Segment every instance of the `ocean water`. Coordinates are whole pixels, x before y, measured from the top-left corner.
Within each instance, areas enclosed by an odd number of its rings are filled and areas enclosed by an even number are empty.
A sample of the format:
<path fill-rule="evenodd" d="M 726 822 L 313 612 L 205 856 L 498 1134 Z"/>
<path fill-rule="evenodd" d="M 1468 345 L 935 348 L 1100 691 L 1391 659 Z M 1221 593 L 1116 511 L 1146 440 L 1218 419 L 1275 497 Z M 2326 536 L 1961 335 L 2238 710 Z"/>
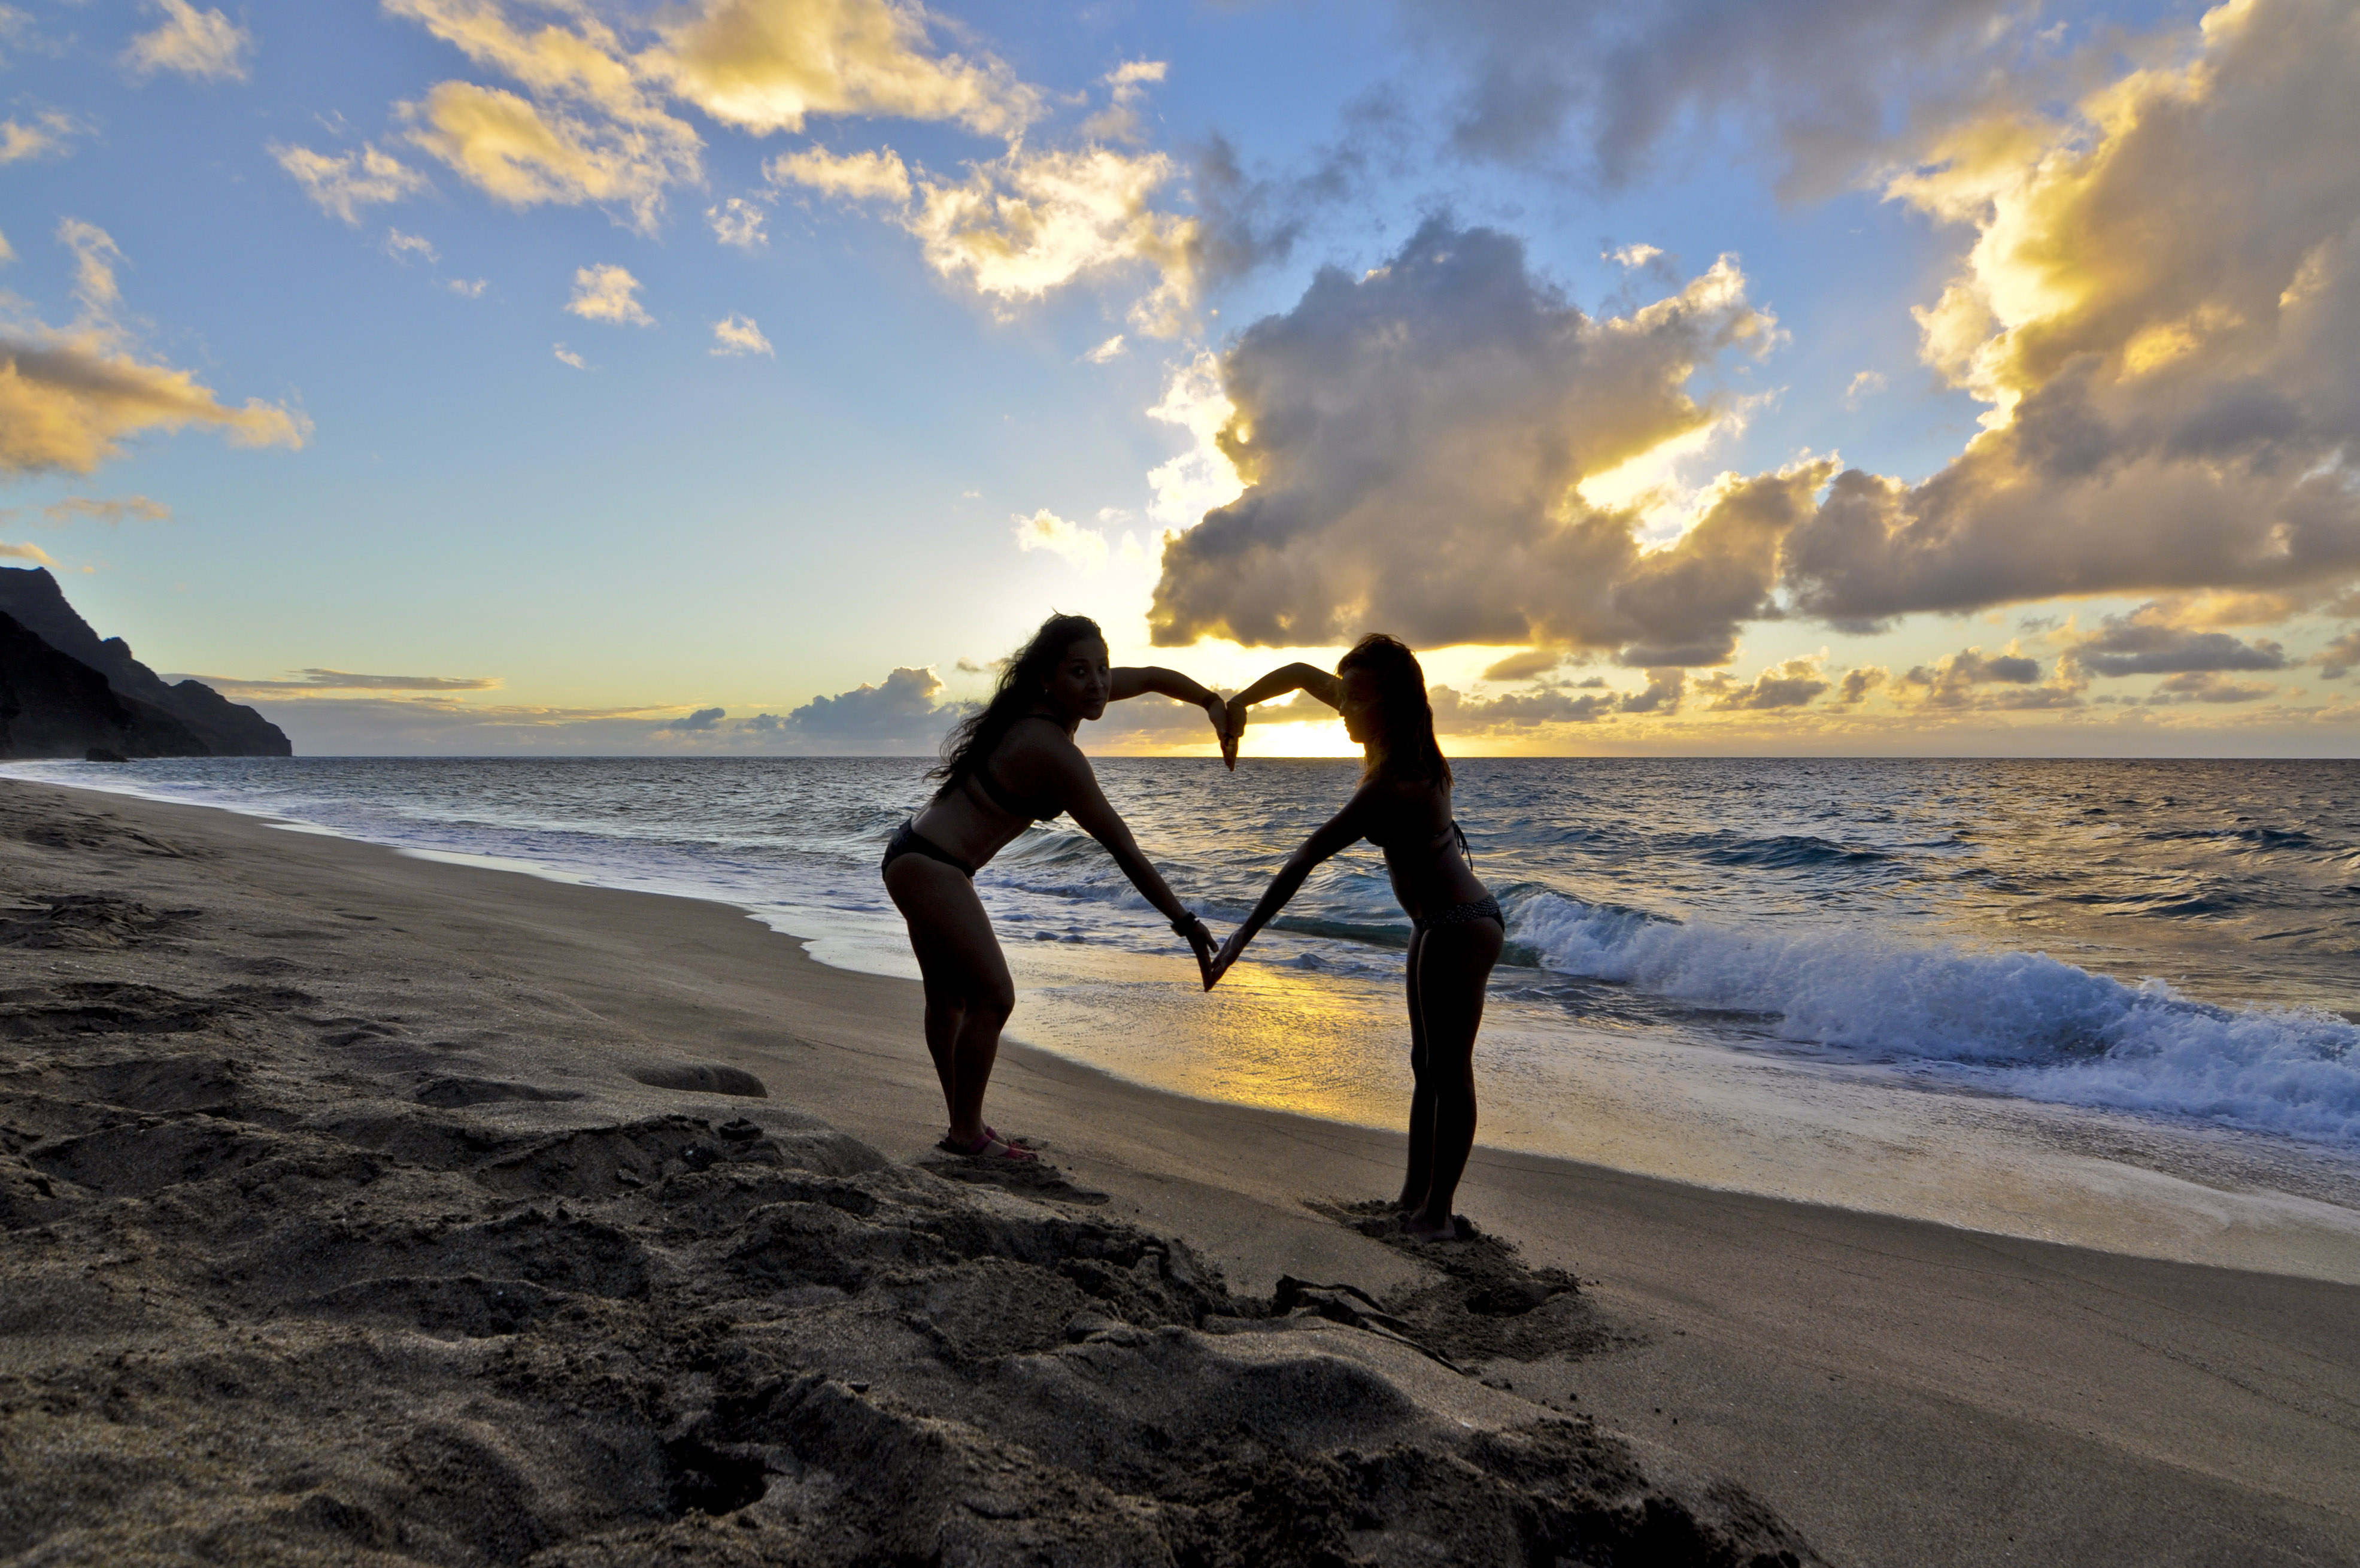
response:
<path fill-rule="evenodd" d="M 1510 927 L 1481 1047 L 1486 1143 L 1697 1180 L 2173 1255 L 2360 1277 L 2360 762 L 1474 760 L 1459 762 L 1456 808 Z M 422 852 L 596 883 L 720 899 L 811 941 L 824 961 L 903 974 L 914 970 L 875 870 L 885 839 L 927 792 L 917 760 L 290 760 L 9 764 L 13 775 L 219 806 Z M 1032 828 L 978 879 L 1024 993 L 1013 1034 L 1126 1076 L 1186 1092 L 1383 1125 L 1398 1117 L 1407 1081 L 1400 977 L 1408 929 L 1369 845 L 1330 861 L 1211 998 L 1199 993 L 1184 950 L 1096 845 L 1062 822 Z M 1100 760 L 1103 786 L 1176 890 L 1220 930 L 1241 917 L 1279 861 L 1349 794 L 1358 768 L 1349 761 Z"/>

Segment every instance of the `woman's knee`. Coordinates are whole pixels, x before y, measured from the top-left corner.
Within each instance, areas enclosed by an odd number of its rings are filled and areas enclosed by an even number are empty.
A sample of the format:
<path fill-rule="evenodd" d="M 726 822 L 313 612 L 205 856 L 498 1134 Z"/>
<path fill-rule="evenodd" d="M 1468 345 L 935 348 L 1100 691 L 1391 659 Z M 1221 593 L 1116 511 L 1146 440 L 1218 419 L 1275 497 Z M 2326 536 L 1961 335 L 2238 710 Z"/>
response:
<path fill-rule="evenodd" d="M 1004 1024 L 1012 1014 L 1016 1001 L 1012 981 L 1003 978 L 997 980 L 979 981 L 969 991 L 965 1000 L 966 1010 L 971 1018 L 987 1019 L 995 1024 Z"/>

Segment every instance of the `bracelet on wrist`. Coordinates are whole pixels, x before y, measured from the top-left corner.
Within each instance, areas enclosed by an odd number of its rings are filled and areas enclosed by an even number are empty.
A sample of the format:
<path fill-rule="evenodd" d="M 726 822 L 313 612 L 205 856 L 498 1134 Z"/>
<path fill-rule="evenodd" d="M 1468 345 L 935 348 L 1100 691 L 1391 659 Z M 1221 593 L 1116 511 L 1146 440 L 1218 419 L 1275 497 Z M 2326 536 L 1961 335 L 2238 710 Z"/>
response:
<path fill-rule="evenodd" d="M 1191 936 L 1202 923 L 1199 916 L 1192 913 L 1184 912 L 1182 916 L 1172 920 L 1170 924 L 1175 933 L 1185 938 Z"/>

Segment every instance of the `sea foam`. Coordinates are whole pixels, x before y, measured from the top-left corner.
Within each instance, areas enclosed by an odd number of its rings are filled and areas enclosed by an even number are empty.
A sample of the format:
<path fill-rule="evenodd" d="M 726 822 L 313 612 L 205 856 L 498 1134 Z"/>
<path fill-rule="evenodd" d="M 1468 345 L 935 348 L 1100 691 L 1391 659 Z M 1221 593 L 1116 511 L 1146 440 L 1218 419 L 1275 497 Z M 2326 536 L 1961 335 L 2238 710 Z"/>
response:
<path fill-rule="evenodd" d="M 2360 1146 L 2360 1026 L 2321 1010 L 2225 1008 L 2189 1000 L 2158 979 L 2129 985 L 2037 952 L 1974 952 L 1946 945 L 1910 945 L 1850 932 L 1775 933 L 1677 922 L 1540 893 L 1515 911 L 1512 934 L 1554 972 L 1613 981 L 1689 1006 L 1765 1014 L 1775 1036 L 1867 1061 L 1908 1062 L 2029 1098 L 2183 1117 L 2317 1141 Z"/>

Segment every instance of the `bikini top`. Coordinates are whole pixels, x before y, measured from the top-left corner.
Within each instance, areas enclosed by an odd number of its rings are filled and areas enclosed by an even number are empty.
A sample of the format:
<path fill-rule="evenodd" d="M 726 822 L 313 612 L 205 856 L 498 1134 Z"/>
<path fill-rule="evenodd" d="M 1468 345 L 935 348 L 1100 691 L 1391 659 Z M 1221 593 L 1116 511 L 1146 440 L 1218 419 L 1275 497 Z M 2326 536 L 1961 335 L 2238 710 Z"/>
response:
<path fill-rule="evenodd" d="M 984 794 L 1007 814 L 1029 821 L 1049 822 L 1063 814 L 1064 806 L 1054 801 L 1027 801 L 996 780 L 987 761 L 967 775 L 967 782 L 980 785 Z M 1045 714 L 1029 714 L 1022 717 L 1057 722 Z"/>
<path fill-rule="evenodd" d="M 1440 849 L 1449 846 L 1455 840 L 1459 852 L 1472 865 L 1471 849 L 1462 828 L 1454 819 L 1434 836 L 1428 842 L 1428 848 Z M 1382 849 L 1388 847 L 1385 840 L 1373 832 L 1363 836 L 1371 843 Z"/>

